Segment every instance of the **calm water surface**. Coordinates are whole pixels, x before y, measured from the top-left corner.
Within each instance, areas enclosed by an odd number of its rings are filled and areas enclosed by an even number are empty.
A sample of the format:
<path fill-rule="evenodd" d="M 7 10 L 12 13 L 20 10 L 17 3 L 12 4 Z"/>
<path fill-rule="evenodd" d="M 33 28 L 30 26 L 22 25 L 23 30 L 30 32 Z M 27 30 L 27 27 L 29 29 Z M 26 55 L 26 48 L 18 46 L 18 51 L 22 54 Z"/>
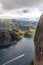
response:
<path fill-rule="evenodd" d="M 17 59 L 11 62 L 10 62 L 7 64 L 5 65 L 29 65 L 30 64 L 30 60 L 31 62 L 34 58 L 34 45 L 33 38 L 24 38 L 20 40 L 17 44 L 9 46 L 10 47 L 4 48 L 0 48 L 0 65 L 2 65 L 7 62 L 13 59 L 18 57 L 23 54 L 26 54 L 24 56 Z"/>

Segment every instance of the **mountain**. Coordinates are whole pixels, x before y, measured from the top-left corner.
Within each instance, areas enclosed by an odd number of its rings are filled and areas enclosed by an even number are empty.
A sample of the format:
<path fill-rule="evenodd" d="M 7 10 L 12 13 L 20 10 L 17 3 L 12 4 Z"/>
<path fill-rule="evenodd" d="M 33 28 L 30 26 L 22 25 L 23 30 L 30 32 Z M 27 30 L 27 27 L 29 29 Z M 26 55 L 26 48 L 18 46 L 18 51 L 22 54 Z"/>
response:
<path fill-rule="evenodd" d="M 0 22 L 0 27 L 2 28 L 6 28 L 6 26 L 10 28 L 11 27 L 13 27 L 14 29 L 15 26 L 21 28 L 19 27 L 31 26 L 31 24 L 33 28 L 33 26 L 36 27 L 38 22 L 36 21 L 29 21 L 29 19 L 25 18 L 21 18 L 19 19 L 1 19 Z"/>
<path fill-rule="evenodd" d="M 32 25 L 37 25 L 38 22 L 36 21 L 29 21 L 29 19 L 24 18 L 20 19 L 16 20 L 18 19 L 12 19 L 12 21 L 15 25 L 16 22 L 16 24 L 27 25 L 34 24 Z"/>

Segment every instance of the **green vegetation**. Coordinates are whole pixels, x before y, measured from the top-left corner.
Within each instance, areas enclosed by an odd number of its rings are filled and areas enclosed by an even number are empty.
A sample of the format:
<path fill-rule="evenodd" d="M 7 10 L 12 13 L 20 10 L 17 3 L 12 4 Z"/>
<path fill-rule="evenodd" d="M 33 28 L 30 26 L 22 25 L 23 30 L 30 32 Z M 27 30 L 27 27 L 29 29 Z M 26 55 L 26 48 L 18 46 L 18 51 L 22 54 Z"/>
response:
<path fill-rule="evenodd" d="M 31 60 L 30 65 L 34 65 L 34 61 L 32 61 Z"/>
<path fill-rule="evenodd" d="M 28 21 L 29 22 L 25 21 L 19 21 L 15 19 L 0 19 L 0 21 L 4 21 L 2 22 L 0 22 L 1 26 L 0 25 L 0 29 L 5 30 L 12 30 L 14 33 L 15 34 L 20 38 L 27 37 L 34 37 L 35 30 L 37 22 L 36 24 L 36 22 L 32 23 L 31 23 Z M 21 28 L 21 32 L 20 30 Z M 2 24 L 3 24 L 3 25 L 2 26 Z"/>
<path fill-rule="evenodd" d="M 35 30 L 31 29 L 30 30 L 26 30 L 25 33 L 25 37 L 33 37 L 35 32 Z"/>
<path fill-rule="evenodd" d="M 12 29 L 7 28 L 7 29 L 6 28 L 2 28 L 2 29 L 0 27 L 0 30 L 5 30 L 9 30 L 13 32 L 14 34 L 15 35 L 20 39 L 24 37 L 30 38 L 28 37 L 34 37 L 35 31 L 35 29 L 31 29 L 27 30 L 29 29 L 25 30 L 24 30 L 20 32 L 18 27 L 16 25 L 16 28 L 10 28 Z"/>
<path fill-rule="evenodd" d="M 16 29 L 3 29 L 5 28 L 1 29 L 0 27 L 0 46 L 4 46 L 5 44 L 5 46 L 11 44 L 13 42 L 18 41 L 24 37 L 29 38 L 34 36 L 34 34 L 35 30 L 31 29 L 30 30 L 26 30 L 20 31 Z M 2 41 L 3 41 L 3 42 L 2 43 Z"/>
<path fill-rule="evenodd" d="M 8 42 L 10 44 L 12 42 L 17 41 L 23 38 L 24 37 L 28 38 L 33 37 L 34 37 L 34 35 L 36 27 L 36 23 L 32 23 L 25 21 L 20 21 L 13 19 L 15 20 L 11 19 L 0 19 L 0 36 L 1 34 L 0 39 L 0 47 L 2 45 L 6 45 L 7 44 L 8 46 Z M 2 39 L 5 38 L 4 40 Z M 4 41 L 3 43 L 1 42 Z M 2 21 L 3 21 L 3 22 L 2 23 Z M 8 39 L 7 40 L 7 38 L 8 38 Z"/>
<path fill-rule="evenodd" d="M 26 30 L 19 32 L 18 30 L 14 29 L 13 28 L 13 32 L 20 38 L 27 37 L 34 37 L 35 30 L 34 29 Z"/>

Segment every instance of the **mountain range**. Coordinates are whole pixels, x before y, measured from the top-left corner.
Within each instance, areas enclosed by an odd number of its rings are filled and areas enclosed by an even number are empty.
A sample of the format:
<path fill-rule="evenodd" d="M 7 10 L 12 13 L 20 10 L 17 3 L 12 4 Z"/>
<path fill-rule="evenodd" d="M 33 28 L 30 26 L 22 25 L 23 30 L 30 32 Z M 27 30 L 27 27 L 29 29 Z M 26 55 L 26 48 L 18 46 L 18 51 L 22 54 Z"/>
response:
<path fill-rule="evenodd" d="M 19 26 L 30 25 L 37 26 L 38 22 L 36 21 L 30 21 L 27 19 L 23 19 L 25 18 L 21 19 L 17 19 L 19 20 L 15 19 L 10 19 L 6 20 L 8 19 L 4 19 L 2 20 L 4 21 L 0 20 L 0 27 L 6 27 L 8 25 L 14 25 L 12 26 L 18 25 L 16 26 L 21 25 Z"/>

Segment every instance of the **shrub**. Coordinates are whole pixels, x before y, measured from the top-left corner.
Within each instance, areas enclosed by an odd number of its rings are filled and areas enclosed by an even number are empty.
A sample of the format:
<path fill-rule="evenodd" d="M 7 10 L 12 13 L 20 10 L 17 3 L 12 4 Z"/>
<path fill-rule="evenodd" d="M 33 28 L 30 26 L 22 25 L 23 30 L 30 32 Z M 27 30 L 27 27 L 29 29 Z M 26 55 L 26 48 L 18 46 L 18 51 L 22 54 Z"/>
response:
<path fill-rule="evenodd" d="M 34 61 L 32 61 L 31 60 L 30 65 L 34 65 Z"/>

